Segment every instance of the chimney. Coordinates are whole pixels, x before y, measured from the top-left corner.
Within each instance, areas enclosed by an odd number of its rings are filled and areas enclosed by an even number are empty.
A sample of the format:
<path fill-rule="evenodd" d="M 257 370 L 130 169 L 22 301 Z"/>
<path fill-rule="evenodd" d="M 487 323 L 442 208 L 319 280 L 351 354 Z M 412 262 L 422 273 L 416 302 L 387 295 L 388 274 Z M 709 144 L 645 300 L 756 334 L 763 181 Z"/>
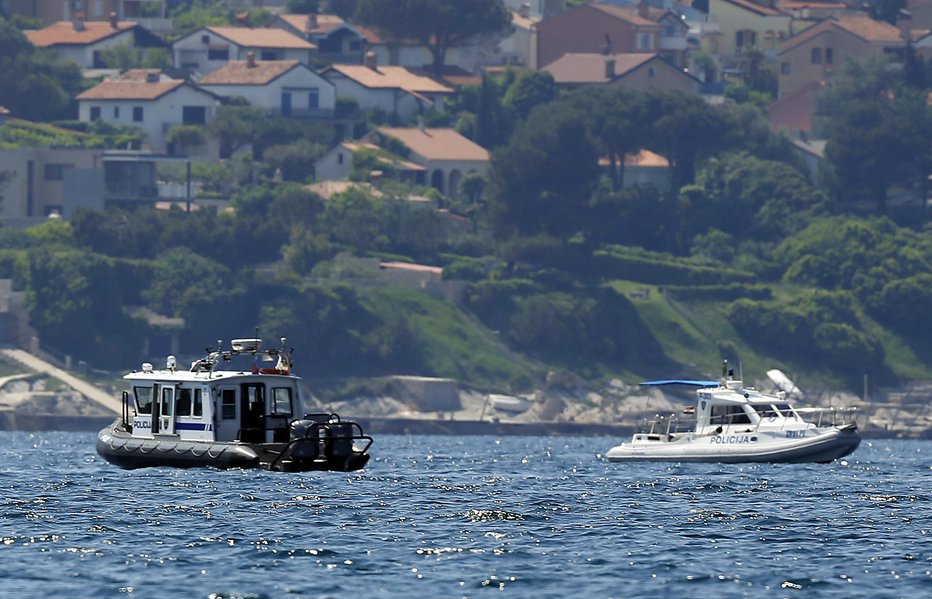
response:
<path fill-rule="evenodd" d="M 312 32 L 318 29 L 318 17 L 316 13 L 308 14 L 308 32 Z"/>
<path fill-rule="evenodd" d="M 896 24 L 899 29 L 901 38 L 908 42 L 912 41 L 911 27 L 912 16 L 909 10 L 901 9 L 898 11 Z"/>
<path fill-rule="evenodd" d="M 112 11 L 109 15 L 109 19 L 111 28 L 115 30 L 118 29 L 118 16 L 116 12 Z"/>
<path fill-rule="evenodd" d="M 639 16 L 648 20 L 649 16 L 649 10 L 650 6 L 647 0 L 639 0 L 637 8 Z"/>
<path fill-rule="evenodd" d="M 238 26 L 243 27 L 247 27 L 249 23 L 249 16 L 248 12 L 237 13 L 235 18 Z"/>
<path fill-rule="evenodd" d="M 73 29 L 75 32 L 86 31 L 85 16 L 83 12 L 79 11 L 74 11 L 72 18 Z"/>
<path fill-rule="evenodd" d="M 365 53 L 364 63 L 367 67 L 373 70 L 378 70 L 378 65 L 376 53 L 371 50 Z"/>
<path fill-rule="evenodd" d="M 248 51 L 246 55 L 246 64 L 247 68 L 255 68 L 256 64 L 255 55 L 253 51 Z"/>
<path fill-rule="evenodd" d="M 146 83 L 158 83 L 160 79 L 159 72 L 155 70 L 151 70 L 146 72 L 145 79 Z"/>
<path fill-rule="evenodd" d="M 613 59 L 606 59 L 605 62 L 605 78 L 609 80 L 613 79 L 615 75 L 615 67 L 616 61 Z"/>

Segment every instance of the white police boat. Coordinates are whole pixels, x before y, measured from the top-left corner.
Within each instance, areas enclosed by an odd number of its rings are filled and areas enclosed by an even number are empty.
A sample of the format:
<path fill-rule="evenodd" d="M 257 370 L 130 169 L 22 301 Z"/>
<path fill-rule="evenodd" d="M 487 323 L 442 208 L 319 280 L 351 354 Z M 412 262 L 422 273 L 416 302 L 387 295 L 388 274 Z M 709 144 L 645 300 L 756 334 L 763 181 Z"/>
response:
<path fill-rule="evenodd" d="M 746 386 L 736 378 L 725 364 L 722 380 L 664 380 L 643 382 L 642 385 L 689 385 L 697 387 L 697 405 L 688 407 L 683 411 L 691 417 L 682 421 L 678 415 L 659 416 L 648 422 L 644 430 L 635 433 L 631 440 L 610 449 L 605 455 L 609 461 L 656 461 L 740 463 L 745 462 L 811 462 L 826 463 L 850 454 L 858 447 L 860 440 L 855 421 L 849 419 L 850 409 L 826 408 L 795 408 L 788 403 L 785 390 L 770 395 Z"/>
<path fill-rule="evenodd" d="M 232 340 L 230 350 L 208 349 L 207 356 L 194 362 L 189 370 L 177 370 L 175 356 L 168 356 L 164 370 L 156 370 L 149 363 L 123 377 L 130 389 L 123 392 L 123 414 L 97 434 L 96 451 L 109 462 L 126 469 L 160 466 L 182 467 L 253 468 L 292 472 L 318 470 L 354 471 L 367 465 L 372 440 L 356 422 L 342 420 L 337 414 L 321 413 L 303 414 L 298 378 L 293 372 L 291 350 L 286 350 L 284 337 L 281 349 L 262 350 L 260 338 Z M 236 362 L 252 362 L 247 369 L 235 369 Z"/>

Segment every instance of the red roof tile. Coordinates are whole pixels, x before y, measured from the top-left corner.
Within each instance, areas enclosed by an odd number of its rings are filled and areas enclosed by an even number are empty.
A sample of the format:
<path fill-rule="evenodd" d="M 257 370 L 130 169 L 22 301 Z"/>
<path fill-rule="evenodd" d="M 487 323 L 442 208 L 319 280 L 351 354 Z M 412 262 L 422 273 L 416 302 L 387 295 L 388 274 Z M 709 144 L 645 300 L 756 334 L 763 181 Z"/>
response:
<path fill-rule="evenodd" d="M 162 77 L 160 69 L 131 69 L 117 78 L 105 81 L 78 95 L 76 99 L 81 100 L 154 100 L 185 84 L 184 80 Z M 147 77 L 155 72 L 161 76 L 156 80 L 150 81 Z"/>
<path fill-rule="evenodd" d="M 206 28 L 213 33 L 224 38 L 241 47 L 271 48 L 288 49 L 313 50 L 316 46 L 304 39 L 280 28 L 258 28 L 223 26 L 210 26 Z"/>
<path fill-rule="evenodd" d="M 378 133 L 398 139 L 415 153 L 429 160 L 459 160 L 488 161 L 491 157 L 487 150 L 452 129 L 440 128 L 378 128 Z"/>
<path fill-rule="evenodd" d="M 50 25 L 40 30 L 28 30 L 23 32 L 29 41 L 36 47 L 49 47 L 59 45 L 90 45 L 110 37 L 127 31 L 137 27 L 137 23 L 129 21 L 118 22 L 115 30 L 109 21 L 85 21 L 82 29 L 76 30 L 73 21 L 62 21 Z"/>
<path fill-rule="evenodd" d="M 267 61 L 255 60 L 252 65 L 247 61 L 231 61 L 198 80 L 199 85 L 265 85 L 274 80 L 298 66 L 299 62 L 295 60 L 277 61 Z"/>
<path fill-rule="evenodd" d="M 591 53 L 569 53 L 544 67 L 545 71 L 551 73 L 555 82 L 563 84 L 584 83 L 605 83 L 630 72 L 658 56 L 652 53 L 634 53 L 607 55 Z M 607 71 L 607 61 L 614 61 L 613 76 L 609 77 Z"/>
<path fill-rule="evenodd" d="M 414 93 L 452 93 L 454 90 L 428 77 L 420 75 L 405 67 L 395 66 L 379 66 L 375 68 L 363 65 L 335 64 L 328 67 L 365 87 L 375 89 L 384 88 L 389 89 L 394 88 L 401 89 Z"/>

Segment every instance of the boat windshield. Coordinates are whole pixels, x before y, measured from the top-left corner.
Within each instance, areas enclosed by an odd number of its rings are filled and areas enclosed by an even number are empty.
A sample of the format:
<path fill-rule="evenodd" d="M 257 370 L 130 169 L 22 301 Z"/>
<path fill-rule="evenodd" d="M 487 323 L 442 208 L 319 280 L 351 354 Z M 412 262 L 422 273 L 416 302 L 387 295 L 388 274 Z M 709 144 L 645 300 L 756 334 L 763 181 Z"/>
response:
<path fill-rule="evenodd" d="M 153 388 L 150 386 L 134 386 L 133 388 L 136 406 L 138 414 L 152 414 L 152 400 Z"/>
<path fill-rule="evenodd" d="M 794 419 L 796 418 L 795 414 L 791 408 L 789 404 L 783 403 L 775 404 L 775 408 L 781 412 L 783 416 L 790 419 Z"/>
<path fill-rule="evenodd" d="M 777 411 L 776 407 L 770 404 L 754 404 L 752 407 L 757 411 L 761 418 L 773 418 L 780 417 L 781 413 Z"/>
<path fill-rule="evenodd" d="M 749 416 L 745 411 L 742 405 L 727 404 L 723 405 L 717 405 L 713 404 L 711 408 L 710 423 L 715 424 L 750 424 L 751 420 Z"/>

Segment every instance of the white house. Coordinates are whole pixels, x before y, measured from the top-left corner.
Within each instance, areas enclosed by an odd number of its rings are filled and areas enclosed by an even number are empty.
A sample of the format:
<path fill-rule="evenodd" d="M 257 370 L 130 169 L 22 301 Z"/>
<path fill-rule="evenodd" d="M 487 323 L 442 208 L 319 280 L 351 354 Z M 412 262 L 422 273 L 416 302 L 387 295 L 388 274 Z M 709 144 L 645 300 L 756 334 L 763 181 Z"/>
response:
<path fill-rule="evenodd" d="M 384 174 L 388 172 L 401 181 L 419 185 L 426 185 L 426 168 L 405 159 L 390 152 L 371 142 L 343 141 L 333 148 L 315 163 L 315 179 L 319 182 L 341 181 L 348 178 L 356 166 L 353 158 L 355 153 L 361 151 L 367 151 L 375 157 L 375 164 L 381 168 L 380 172 Z"/>
<path fill-rule="evenodd" d="M 160 47 L 168 48 L 167 44 L 151 32 L 131 21 L 120 21 L 113 15 L 109 21 L 87 21 L 77 16 L 70 21 L 57 22 L 38 30 L 28 30 L 23 32 L 29 41 L 36 47 L 54 50 L 83 68 L 101 68 L 105 66 L 102 60 L 102 52 L 121 46 L 137 49 Z"/>
<path fill-rule="evenodd" d="M 315 45 L 299 36 L 280 28 L 258 28 L 223 26 L 210 26 L 199 30 L 180 39 L 173 44 L 174 66 L 186 71 L 203 75 L 212 72 L 231 60 L 245 60 L 250 52 L 260 60 L 294 60 L 306 65 L 310 64 L 312 54 L 316 49 Z"/>
<path fill-rule="evenodd" d="M 354 98 L 362 110 L 378 110 L 390 115 L 396 115 L 403 121 L 409 121 L 417 114 L 426 109 L 432 108 L 443 112 L 445 100 L 454 93 L 453 89 L 427 76 L 420 75 L 405 67 L 391 66 L 379 66 L 373 54 L 368 52 L 365 65 L 333 64 L 320 73 L 335 85 L 337 95 Z"/>
<path fill-rule="evenodd" d="M 172 125 L 202 125 L 211 121 L 220 102 L 216 96 L 184 80 L 172 79 L 162 74 L 159 69 L 132 69 L 115 79 L 105 81 L 77 96 L 79 107 L 79 120 L 86 122 L 100 120 L 115 125 L 127 125 L 141 128 L 145 133 L 146 144 L 159 151 L 167 150 L 166 134 Z"/>
<path fill-rule="evenodd" d="M 423 167 L 429 172 L 427 184 L 437 189 L 447 196 L 457 196 L 460 192 L 460 183 L 465 175 L 472 173 L 486 174 L 490 167 L 490 152 L 451 128 L 390 128 L 384 127 L 378 129 L 369 136 L 375 144 L 384 145 L 383 139 L 387 137 L 400 141 L 410 150 L 406 157 L 408 161 Z"/>
<path fill-rule="evenodd" d="M 317 55 L 335 63 L 362 63 L 366 47 L 366 41 L 362 31 L 355 26 L 345 22 L 341 17 L 331 14 L 279 14 L 270 22 L 270 26 L 282 28 L 306 39 L 317 46 Z"/>
<path fill-rule="evenodd" d="M 254 105 L 266 109 L 269 114 L 288 117 L 323 118 L 333 116 L 336 99 L 336 88 L 331 82 L 319 75 L 307 66 L 295 60 L 275 61 L 257 61 L 250 53 L 245 61 L 232 61 L 200 79 L 197 84 L 206 90 L 223 97 L 242 97 Z"/>

